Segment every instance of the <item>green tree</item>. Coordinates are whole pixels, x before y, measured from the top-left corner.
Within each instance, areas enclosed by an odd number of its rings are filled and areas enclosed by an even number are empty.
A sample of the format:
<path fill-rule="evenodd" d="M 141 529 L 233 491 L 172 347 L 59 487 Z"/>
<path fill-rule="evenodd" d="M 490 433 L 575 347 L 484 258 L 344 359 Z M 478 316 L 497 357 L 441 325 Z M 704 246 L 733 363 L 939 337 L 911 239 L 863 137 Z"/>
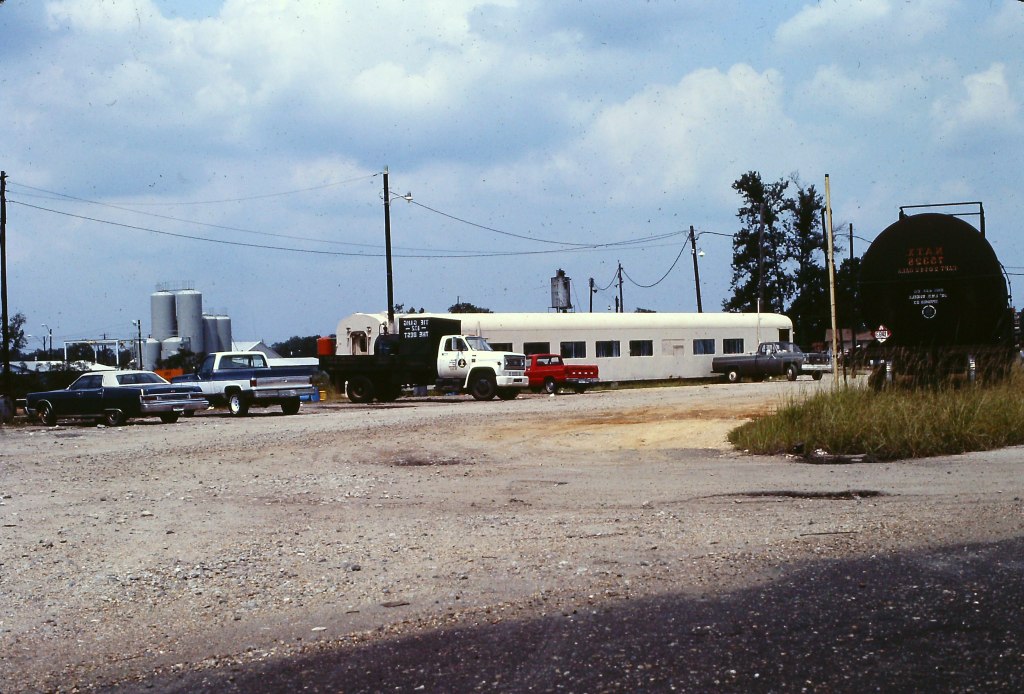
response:
<path fill-rule="evenodd" d="M 23 329 L 27 319 L 23 313 L 19 312 L 9 317 L 7 337 L 8 341 L 7 348 L 9 352 L 10 359 L 18 359 L 25 358 L 21 350 L 27 345 L 27 339 Z"/>
<path fill-rule="evenodd" d="M 744 198 L 737 214 L 742 226 L 733 236 L 733 255 L 731 284 L 733 295 L 722 302 L 724 311 L 753 312 L 757 310 L 760 297 L 760 311 L 781 313 L 791 300 L 793 289 L 793 281 L 786 268 L 789 254 L 786 231 L 780 222 L 786 207 L 785 192 L 789 184 L 784 180 L 765 184 L 757 171 L 749 171 L 731 185 Z"/>
<path fill-rule="evenodd" d="M 461 302 L 461 301 L 447 308 L 449 313 L 493 313 L 490 309 L 477 306 L 468 302 Z"/>
<path fill-rule="evenodd" d="M 284 357 L 313 357 L 317 356 L 317 341 L 319 336 L 308 336 L 304 337 L 294 336 L 284 341 L 272 344 L 271 348 Z"/>
<path fill-rule="evenodd" d="M 789 254 L 794 266 L 792 299 L 783 312 L 793 320 L 795 337 L 805 347 L 809 347 L 813 341 L 823 341 L 827 329 L 831 327 L 829 290 L 821 221 L 822 199 L 813 186 L 803 187 L 798 181 L 794 181 L 797 187 L 795 195 L 786 201 L 784 225 L 789 247 Z"/>

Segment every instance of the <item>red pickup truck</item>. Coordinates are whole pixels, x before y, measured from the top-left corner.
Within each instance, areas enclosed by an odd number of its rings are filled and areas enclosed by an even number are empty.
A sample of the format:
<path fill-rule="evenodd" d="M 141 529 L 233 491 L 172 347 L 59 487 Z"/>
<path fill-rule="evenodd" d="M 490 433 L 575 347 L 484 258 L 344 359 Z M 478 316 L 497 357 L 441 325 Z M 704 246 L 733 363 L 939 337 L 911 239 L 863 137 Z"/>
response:
<path fill-rule="evenodd" d="M 534 392 L 545 392 L 553 395 L 561 387 L 571 388 L 578 393 L 583 393 L 590 386 L 599 382 L 599 371 L 597 365 L 586 365 L 566 364 L 558 354 L 541 354 L 527 355 L 525 372 L 529 382 L 529 388 Z"/>

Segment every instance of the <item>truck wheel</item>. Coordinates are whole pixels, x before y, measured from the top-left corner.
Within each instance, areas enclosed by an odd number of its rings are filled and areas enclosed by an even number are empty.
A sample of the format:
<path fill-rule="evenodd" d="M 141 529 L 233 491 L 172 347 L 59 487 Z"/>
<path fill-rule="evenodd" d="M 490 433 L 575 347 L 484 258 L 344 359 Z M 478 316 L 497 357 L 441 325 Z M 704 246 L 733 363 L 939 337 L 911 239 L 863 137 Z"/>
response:
<path fill-rule="evenodd" d="M 373 383 L 367 376 L 356 376 L 349 380 L 347 385 L 346 392 L 348 399 L 354 403 L 364 404 L 373 401 L 375 391 Z"/>
<path fill-rule="evenodd" d="M 159 417 L 162 423 L 167 424 L 172 424 L 177 422 L 179 418 L 179 413 L 173 412 L 160 413 Z"/>
<path fill-rule="evenodd" d="M 55 426 L 57 423 L 57 418 L 51 403 L 43 402 L 36 408 L 36 416 L 41 423 L 47 426 Z"/>
<path fill-rule="evenodd" d="M 732 369 L 727 372 L 726 377 L 729 383 L 737 383 L 741 381 L 741 377 L 737 369 Z"/>
<path fill-rule="evenodd" d="M 823 376 L 823 372 L 813 372 L 812 376 L 813 380 L 817 381 L 821 380 Z"/>
<path fill-rule="evenodd" d="M 482 373 L 476 376 L 472 382 L 470 389 L 470 393 L 474 399 L 479 401 L 490 400 L 494 398 L 497 390 L 494 376 L 490 373 Z"/>
<path fill-rule="evenodd" d="M 498 388 L 497 391 L 497 395 L 499 399 L 504 400 L 510 400 L 514 399 L 518 396 L 519 392 L 519 388 Z"/>
<path fill-rule="evenodd" d="M 227 401 L 229 413 L 234 416 L 243 416 L 248 413 L 249 405 L 240 392 L 235 391 L 228 394 Z"/>
<path fill-rule="evenodd" d="M 124 414 L 121 410 L 109 410 L 104 413 L 103 420 L 104 424 L 109 427 L 118 427 L 126 423 L 126 418 Z"/>
<path fill-rule="evenodd" d="M 548 394 L 554 394 L 558 391 L 558 387 L 554 379 L 550 377 L 545 379 L 544 386 L 544 392 Z"/>
<path fill-rule="evenodd" d="M 796 365 L 791 364 L 786 367 L 786 377 L 788 381 L 796 381 L 799 371 Z"/>
<path fill-rule="evenodd" d="M 301 406 L 300 398 L 290 398 L 281 403 L 281 408 L 284 415 L 294 415 L 298 413 Z"/>

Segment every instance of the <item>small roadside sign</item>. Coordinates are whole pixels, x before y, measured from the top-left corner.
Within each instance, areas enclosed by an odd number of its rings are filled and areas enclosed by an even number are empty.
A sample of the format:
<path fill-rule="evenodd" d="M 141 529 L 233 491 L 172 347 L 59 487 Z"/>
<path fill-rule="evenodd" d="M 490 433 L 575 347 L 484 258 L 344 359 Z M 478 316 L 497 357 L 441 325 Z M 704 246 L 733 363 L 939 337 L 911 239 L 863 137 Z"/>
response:
<path fill-rule="evenodd" d="M 880 325 L 874 332 L 874 337 L 879 343 L 883 343 L 891 337 L 891 332 L 885 325 Z"/>

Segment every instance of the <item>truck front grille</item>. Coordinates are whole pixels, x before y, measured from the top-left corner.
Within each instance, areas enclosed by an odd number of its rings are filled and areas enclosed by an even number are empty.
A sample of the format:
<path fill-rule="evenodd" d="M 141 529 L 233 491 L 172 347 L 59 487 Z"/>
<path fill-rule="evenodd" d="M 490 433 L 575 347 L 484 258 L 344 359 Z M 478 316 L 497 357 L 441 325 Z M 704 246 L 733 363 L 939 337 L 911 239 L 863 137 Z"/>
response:
<path fill-rule="evenodd" d="M 507 371 L 525 371 L 525 356 L 521 355 L 505 355 L 504 360 L 504 369 Z"/>

